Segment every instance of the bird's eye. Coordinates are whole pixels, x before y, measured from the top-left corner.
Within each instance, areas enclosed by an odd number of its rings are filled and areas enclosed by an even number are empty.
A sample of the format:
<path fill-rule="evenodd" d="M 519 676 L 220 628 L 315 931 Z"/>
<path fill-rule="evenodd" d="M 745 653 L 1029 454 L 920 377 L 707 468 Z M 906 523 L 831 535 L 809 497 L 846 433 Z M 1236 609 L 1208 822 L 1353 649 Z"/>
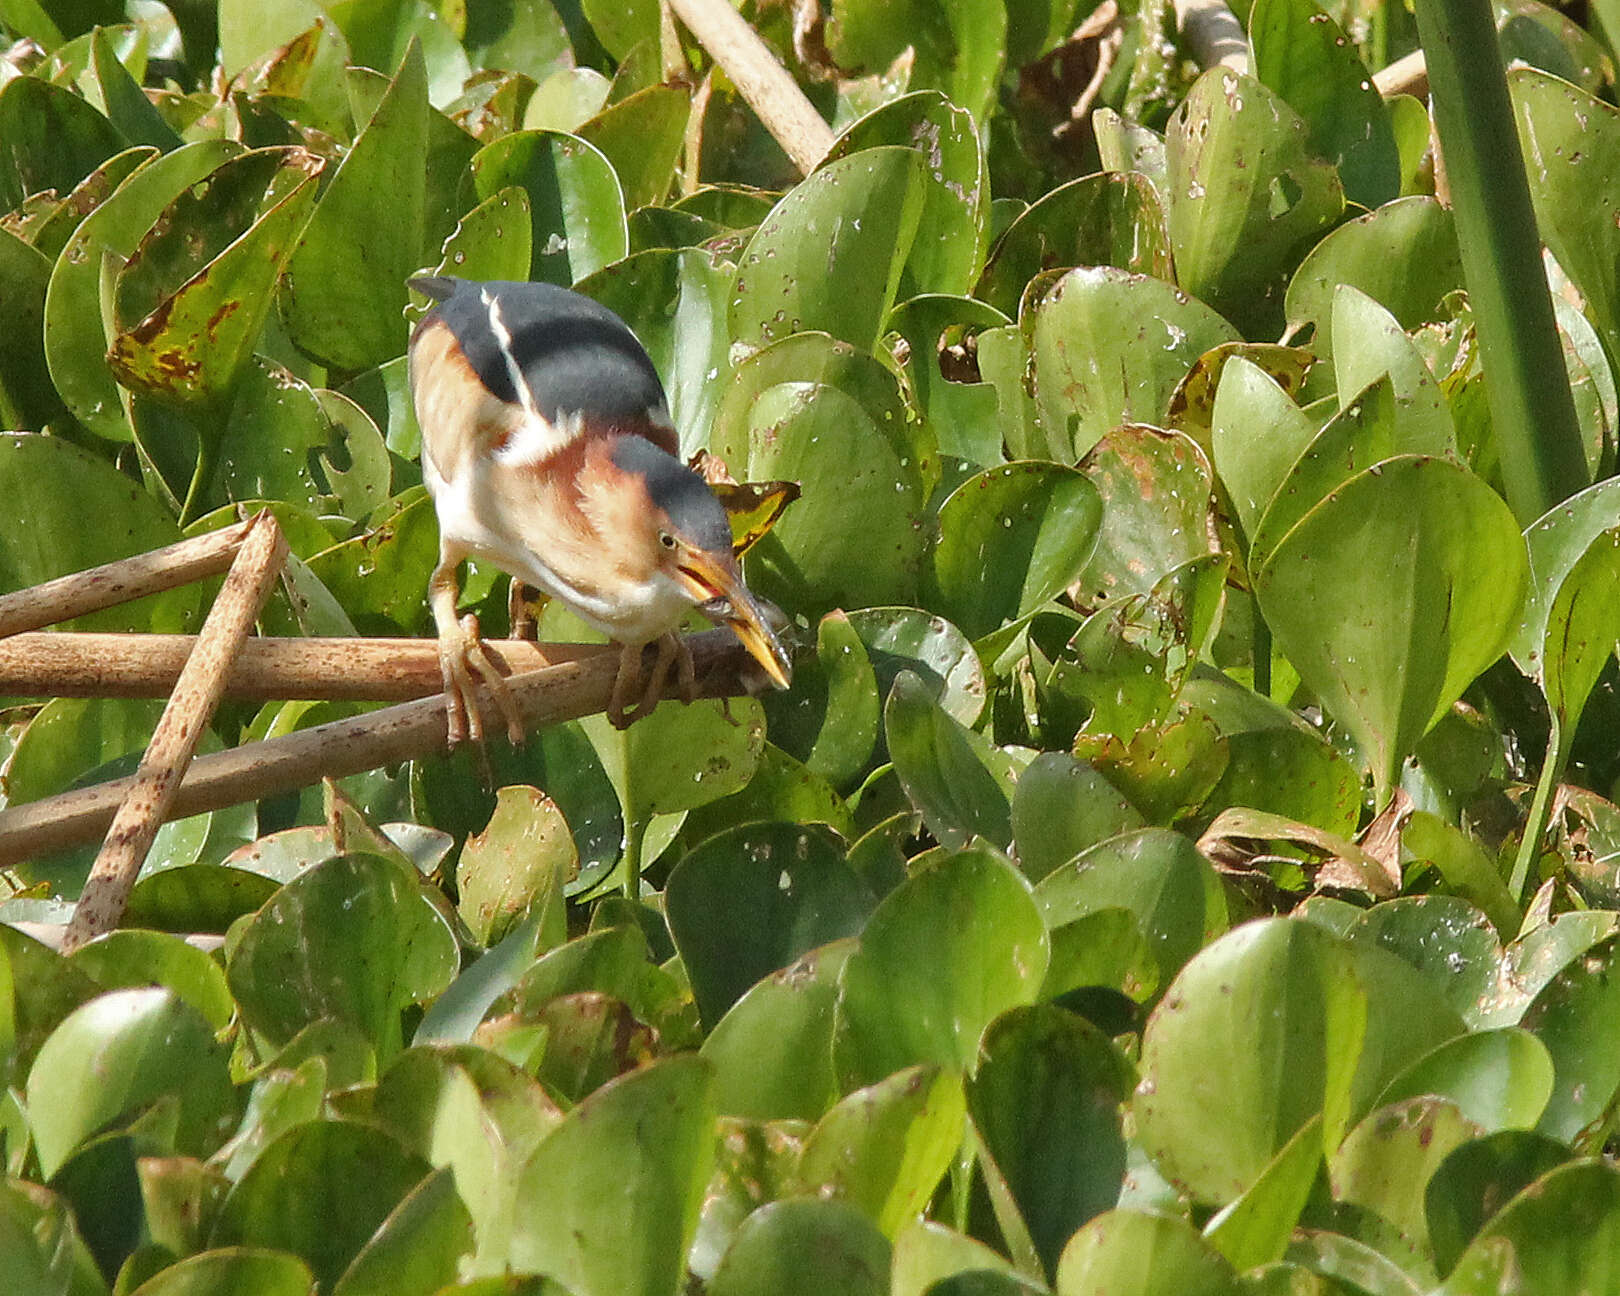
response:
<path fill-rule="evenodd" d="M 672 550 L 677 547 L 677 542 L 674 536 L 667 532 L 659 532 L 659 542 L 664 548 Z"/>

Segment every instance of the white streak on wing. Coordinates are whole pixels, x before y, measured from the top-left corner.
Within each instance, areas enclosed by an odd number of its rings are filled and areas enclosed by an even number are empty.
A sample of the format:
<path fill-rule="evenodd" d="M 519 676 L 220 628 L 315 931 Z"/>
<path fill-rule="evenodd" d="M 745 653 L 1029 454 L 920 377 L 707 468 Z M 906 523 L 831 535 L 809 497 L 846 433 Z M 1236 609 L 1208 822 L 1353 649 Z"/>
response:
<path fill-rule="evenodd" d="M 494 459 L 506 468 L 538 467 L 583 433 L 583 418 L 578 412 L 561 415 L 555 425 L 537 413 L 526 410 L 521 420 L 502 446 L 494 452 Z"/>
<path fill-rule="evenodd" d="M 512 349 L 512 337 L 505 323 L 496 300 L 487 289 L 480 289 L 480 297 L 488 312 L 490 327 L 505 362 L 510 380 L 526 413 L 539 419 L 539 412 L 532 391 Z"/>

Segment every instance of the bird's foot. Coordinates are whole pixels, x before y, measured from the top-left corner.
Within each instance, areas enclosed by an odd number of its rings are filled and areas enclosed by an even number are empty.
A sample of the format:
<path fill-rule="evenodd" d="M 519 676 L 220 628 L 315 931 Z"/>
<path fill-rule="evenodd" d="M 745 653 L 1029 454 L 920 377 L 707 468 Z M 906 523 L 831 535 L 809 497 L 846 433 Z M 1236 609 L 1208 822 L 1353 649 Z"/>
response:
<path fill-rule="evenodd" d="M 696 698 L 695 669 L 689 648 L 676 632 L 672 631 L 657 639 L 657 653 L 652 668 L 643 685 L 641 678 L 641 667 L 644 645 L 627 645 L 621 650 L 620 666 L 607 711 L 609 722 L 621 731 L 653 711 L 663 698 L 664 688 L 672 666 L 676 667 L 681 700 L 688 704 Z M 637 685 L 641 685 L 639 696 L 633 710 L 625 704 Z"/>
<path fill-rule="evenodd" d="M 488 689 L 506 723 L 509 740 L 515 745 L 522 745 L 525 733 L 516 701 L 504 677 L 483 643 L 476 616 L 470 613 L 461 618 L 451 635 L 440 635 L 439 653 L 446 703 L 449 745 L 453 747 L 468 738 L 481 747 L 484 740 L 483 718 L 478 703 L 476 688 L 480 683 Z"/>

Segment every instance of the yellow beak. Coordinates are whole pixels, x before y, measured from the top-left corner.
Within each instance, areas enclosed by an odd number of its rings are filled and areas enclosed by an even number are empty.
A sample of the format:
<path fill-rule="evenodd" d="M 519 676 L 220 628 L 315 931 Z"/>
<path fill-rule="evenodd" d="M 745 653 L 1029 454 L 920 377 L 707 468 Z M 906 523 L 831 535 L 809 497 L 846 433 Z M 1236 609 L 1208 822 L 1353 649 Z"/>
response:
<path fill-rule="evenodd" d="M 705 615 L 718 624 L 729 627 L 778 688 L 790 687 L 792 668 L 788 655 L 768 623 L 762 607 L 744 584 L 734 561 L 728 553 L 722 561 L 705 551 L 682 547 L 677 569 L 679 578 Z"/>

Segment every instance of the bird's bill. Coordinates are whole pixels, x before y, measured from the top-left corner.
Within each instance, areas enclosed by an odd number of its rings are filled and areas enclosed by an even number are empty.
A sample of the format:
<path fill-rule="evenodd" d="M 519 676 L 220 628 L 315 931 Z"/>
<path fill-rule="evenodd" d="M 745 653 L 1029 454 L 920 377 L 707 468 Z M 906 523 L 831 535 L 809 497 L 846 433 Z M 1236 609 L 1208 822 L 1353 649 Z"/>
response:
<path fill-rule="evenodd" d="M 786 689 L 790 686 L 792 669 L 787 653 L 767 623 L 759 603 L 743 583 L 734 563 L 718 561 L 705 552 L 689 550 L 681 555 L 678 569 L 681 580 L 704 614 L 717 623 L 729 627 L 778 688 Z"/>

